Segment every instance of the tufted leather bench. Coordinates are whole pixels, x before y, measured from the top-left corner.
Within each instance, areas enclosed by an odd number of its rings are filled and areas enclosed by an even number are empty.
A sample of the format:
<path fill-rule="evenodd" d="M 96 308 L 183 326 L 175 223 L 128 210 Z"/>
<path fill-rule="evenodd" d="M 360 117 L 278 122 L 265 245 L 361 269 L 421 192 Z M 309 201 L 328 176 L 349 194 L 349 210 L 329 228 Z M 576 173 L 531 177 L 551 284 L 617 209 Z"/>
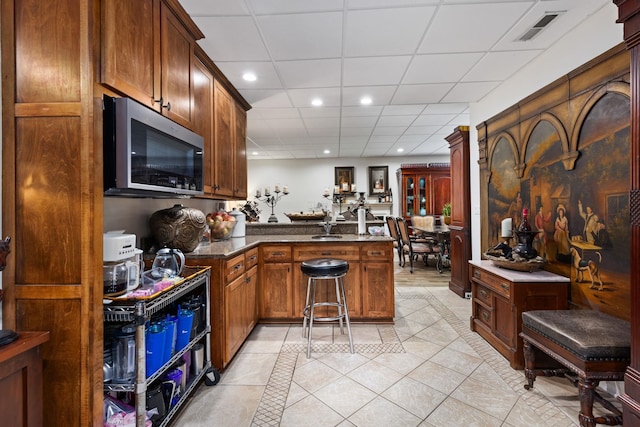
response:
<path fill-rule="evenodd" d="M 622 425 L 622 413 L 613 405 L 598 394 L 596 388 L 601 380 L 614 381 L 622 381 L 627 367 L 630 362 L 631 335 L 629 322 L 625 321 L 595 310 L 535 310 L 521 313 L 523 322 L 521 336 L 524 342 L 525 376 L 527 380 L 526 389 L 531 389 L 537 376 L 565 376 L 578 387 L 581 407 L 579 418 L 580 425 L 591 427 L 597 424 Z M 612 413 L 604 416 L 594 417 L 593 412 L 594 399 Z M 536 355 L 543 356 L 536 360 Z M 562 366 L 559 370 L 558 363 Z"/>

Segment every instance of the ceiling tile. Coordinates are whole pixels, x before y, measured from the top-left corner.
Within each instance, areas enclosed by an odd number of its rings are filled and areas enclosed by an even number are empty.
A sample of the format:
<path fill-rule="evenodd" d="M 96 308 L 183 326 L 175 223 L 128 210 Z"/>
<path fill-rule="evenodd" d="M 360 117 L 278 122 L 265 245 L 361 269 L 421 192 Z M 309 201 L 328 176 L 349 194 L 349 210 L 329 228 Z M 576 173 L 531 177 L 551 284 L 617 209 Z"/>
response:
<path fill-rule="evenodd" d="M 341 124 L 342 128 L 353 127 L 374 127 L 377 121 L 377 117 L 369 116 L 365 116 L 363 117 L 343 117 Z"/>
<path fill-rule="evenodd" d="M 460 113 L 468 109 L 468 103 L 440 103 L 438 104 L 431 104 L 427 105 L 422 114 L 439 114 Z"/>
<path fill-rule="evenodd" d="M 372 134 L 373 126 L 368 127 L 342 127 L 340 133 L 341 137 L 368 137 Z M 343 119 L 343 123 L 344 121 L 346 119 Z"/>
<path fill-rule="evenodd" d="M 424 33 L 424 24 L 429 22 L 435 10 L 435 7 L 409 7 L 400 8 L 347 11 L 345 35 L 345 56 L 372 56 L 414 54 Z"/>
<path fill-rule="evenodd" d="M 303 1 L 297 0 L 248 0 L 251 7 L 255 14 L 273 14 L 288 13 L 311 12 L 320 11 L 343 10 L 343 0 L 307 0 Z M 229 0 L 217 0 L 220 1 L 229 2 Z M 230 3 L 236 3 L 235 1 Z"/>
<path fill-rule="evenodd" d="M 249 11 L 243 1 L 236 1 L 230 2 L 227 0 L 209 0 L 205 1 L 199 0 L 180 0 L 180 3 L 186 11 L 187 10 L 192 18 L 196 16 L 245 15 L 249 15 Z"/>
<path fill-rule="evenodd" d="M 342 109 L 342 117 L 372 116 L 378 117 L 381 113 L 383 108 L 382 106 L 366 105 L 360 105 L 358 106 L 344 106 Z"/>
<path fill-rule="evenodd" d="M 302 108 L 297 109 L 302 117 L 306 119 L 307 118 L 337 117 L 340 117 L 340 107 L 331 107 L 323 106 L 320 108 L 316 107 Z"/>
<path fill-rule="evenodd" d="M 304 123 L 308 129 L 319 128 L 332 128 L 336 130 L 336 135 L 340 124 L 340 117 L 332 117 L 330 118 L 305 118 Z"/>
<path fill-rule="evenodd" d="M 214 61 L 257 61 L 270 60 L 270 56 L 254 23 L 252 17 L 195 17 L 194 21 L 206 37 L 198 41 L 199 45 L 205 50 Z M 244 37 L 229 37 L 229 34 L 242 34 Z M 223 43 L 219 42 L 224 39 Z"/>
<path fill-rule="evenodd" d="M 274 67 L 271 62 L 217 62 L 216 64 L 224 74 L 238 90 L 248 89 L 282 89 L 282 85 Z M 252 82 L 245 81 L 242 77 L 247 71 L 256 74 L 257 80 Z"/>
<path fill-rule="evenodd" d="M 437 114 L 425 114 L 420 116 L 415 120 L 414 125 L 417 126 L 423 126 L 442 125 L 446 124 L 455 117 L 455 115 Z"/>
<path fill-rule="evenodd" d="M 469 69 L 481 59 L 483 55 L 482 53 L 456 53 L 454 54 L 442 54 L 420 55 L 416 56 L 411 63 L 405 76 L 402 81 L 403 84 L 450 82 L 457 82 L 467 73 Z"/>
<path fill-rule="evenodd" d="M 286 93 L 278 90 L 257 90 L 247 89 L 242 92 L 243 97 L 255 108 L 289 108 L 293 106 Z"/>
<path fill-rule="evenodd" d="M 342 13 L 336 12 L 320 13 L 275 15 L 258 16 L 257 18 L 270 53 L 275 60 L 288 60 L 322 58 L 340 57 L 342 52 L 341 44 L 342 38 Z M 243 34 L 236 29 L 226 34 Z M 236 37 L 240 40 L 244 40 L 244 37 Z"/>
<path fill-rule="evenodd" d="M 472 82 L 468 83 L 459 83 L 441 100 L 444 102 L 476 102 L 483 98 L 488 93 L 496 87 L 497 87 L 500 82 Z"/>
<path fill-rule="evenodd" d="M 381 127 L 388 126 L 404 126 L 405 128 L 413 123 L 417 116 L 418 115 L 413 115 L 393 116 L 389 115 L 385 116 L 383 114 L 378 121 L 377 126 Z"/>
<path fill-rule="evenodd" d="M 381 105 L 388 104 L 392 97 L 396 89 L 396 86 L 364 86 L 360 87 L 344 87 L 342 91 L 342 103 L 346 106 L 355 106 L 360 105 L 360 99 L 364 96 L 371 97 L 373 105 Z"/>
<path fill-rule="evenodd" d="M 340 85 L 341 81 L 341 61 L 338 59 L 321 59 L 319 60 L 285 61 L 276 62 L 276 66 L 286 88 L 332 87 L 336 87 Z"/>
<path fill-rule="evenodd" d="M 255 107 L 247 112 L 248 117 L 250 120 L 257 119 L 280 119 L 299 118 L 300 116 L 298 109 L 294 108 L 255 108 Z"/>
<path fill-rule="evenodd" d="M 426 37 L 420 47 L 419 53 L 473 52 L 489 50 L 515 22 L 523 16 L 535 1 L 514 2 L 496 3 L 444 5 L 439 8 L 433 23 L 430 27 Z M 451 32 L 455 28 L 455 37 Z"/>
<path fill-rule="evenodd" d="M 410 126 L 405 133 L 405 135 L 421 135 L 426 136 L 431 135 L 441 129 L 442 125 L 424 125 L 420 126 L 413 124 L 415 125 Z"/>
<path fill-rule="evenodd" d="M 404 74 L 411 59 L 411 56 L 385 56 L 379 57 L 345 58 L 343 68 L 343 85 L 348 86 L 388 85 L 399 84 Z"/>
<path fill-rule="evenodd" d="M 290 89 L 287 91 L 292 100 L 294 106 L 302 108 L 311 106 L 311 103 L 314 98 L 319 98 L 323 100 L 323 105 L 316 108 L 322 108 L 326 106 L 331 107 L 340 106 L 340 89 L 335 87 L 333 88 L 323 88 L 301 89 Z"/>
<path fill-rule="evenodd" d="M 539 50 L 527 50 L 529 51 L 489 52 L 463 77 L 462 81 L 470 82 L 475 81 L 493 81 L 504 80 L 508 78 L 542 52 Z"/>
<path fill-rule="evenodd" d="M 382 112 L 382 116 L 405 115 L 417 115 L 421 113 L 424 109 L 426 105 L 389 105 L 385 106 Z"/>
<path fill-rule="evenodd" d="M 394 0 L 392 3 L 388 0 L 349 0 L 348 5 L 349 9 L 374 8 L 383 8 L 388 7 L 391 3 L 394 7 L 409 6 L 434 5 L 440 3 L 440 0 Z"/>
<path fill-rule="evenodd" d="M 441 101 L 444 96 L 453 86 L 453 84 L 422 84 L 420 85 L 403 85 L 399 87 L 391 102 L 393 104 L 415 104 L 436 103 Z"/>

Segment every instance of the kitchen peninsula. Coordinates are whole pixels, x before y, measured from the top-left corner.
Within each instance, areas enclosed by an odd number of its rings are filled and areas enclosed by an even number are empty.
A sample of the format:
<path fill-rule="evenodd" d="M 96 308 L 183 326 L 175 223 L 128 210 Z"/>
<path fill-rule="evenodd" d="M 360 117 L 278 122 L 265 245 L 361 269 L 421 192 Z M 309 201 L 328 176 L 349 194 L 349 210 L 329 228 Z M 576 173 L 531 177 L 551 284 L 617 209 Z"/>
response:
<path fill-rule="evenodd" d="M 300 270 L 300 263 L 308 259 L 326 257 L 340 258 L 349 261 L 349 271 L 345 277 L 345 287 L 351 322 L 391 323 L 394 317 L 393 242 L 388 236 L 378 236 L 351 234 L 332 234 L 327 237 L 317 238 L 323 233 L 309 234 L 289 234 L 279 233 L 255 235 L 202 244 L 193 252 L 186 254 L 186 263 L 190 265 L 211 266 L 212 270 L 210 295 L 211 337 L 211 356 L 213 365 L 221 370 L 227 366 L 257 322 L 268 323 L 301 323 L 307 280 Z"/>

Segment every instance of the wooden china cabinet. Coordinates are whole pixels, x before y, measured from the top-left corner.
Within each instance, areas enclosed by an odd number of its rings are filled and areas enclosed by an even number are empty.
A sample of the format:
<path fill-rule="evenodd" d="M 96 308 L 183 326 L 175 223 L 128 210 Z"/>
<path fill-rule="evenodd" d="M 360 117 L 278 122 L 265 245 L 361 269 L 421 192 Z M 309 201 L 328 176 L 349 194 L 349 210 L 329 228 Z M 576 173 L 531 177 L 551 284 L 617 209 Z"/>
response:
<path fill-rule="evenodd" d="M 432 163 L 430 164 L 402 164 L 400 169 L 398 170 L 401 187 L 401 214 L 406 220 L 410 222 L 412 216 L 417 215 L 423 216 L 432 214 L 436 215 L 440 215 L 444 204 L 450 201 L 450 169 L 449 164 L 443 163 Z"/>
<path fill-rule="evenodd" d="M 450 243 L 451 279 L 449 283 L 449 289 L 461 297 L 470 297 L 471 287 L 469 276 L 468 262 L 471 258 L 471 219 L 470 196 L 470 161 L 469 126 L 458 126 L 451 135 L 445 138 L 450 144 L 451 186 L 451 202 L 452 208 L 450 230 Z"/>

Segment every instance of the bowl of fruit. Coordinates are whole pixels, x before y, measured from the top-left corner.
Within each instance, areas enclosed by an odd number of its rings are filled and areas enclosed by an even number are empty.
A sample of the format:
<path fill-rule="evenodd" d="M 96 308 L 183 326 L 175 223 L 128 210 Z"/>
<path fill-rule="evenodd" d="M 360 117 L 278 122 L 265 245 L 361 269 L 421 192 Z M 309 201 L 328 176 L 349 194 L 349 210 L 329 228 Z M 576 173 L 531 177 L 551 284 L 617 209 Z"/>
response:
<path fill-rule="evenodd" d="M 231 215 L 223 211 L 217 212 L 206 214 L 206 221 L 210 231 L 210 240 L 212 241 L 229 239 L 236 224 L 236 219 Z"/>

